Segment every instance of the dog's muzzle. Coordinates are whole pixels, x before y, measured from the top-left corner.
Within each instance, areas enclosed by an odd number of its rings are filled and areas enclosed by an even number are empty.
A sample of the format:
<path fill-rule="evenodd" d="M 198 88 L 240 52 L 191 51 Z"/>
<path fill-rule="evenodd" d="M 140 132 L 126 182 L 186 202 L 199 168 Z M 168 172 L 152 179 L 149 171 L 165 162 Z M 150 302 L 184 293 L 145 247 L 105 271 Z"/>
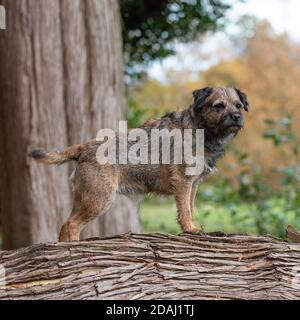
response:
<path fill-rule="evenodd" d="M 233 112 L 229 113 L 224 117 L 222 122 L 222 126 L 225 130 L 230 129 L 234 131 L 238 131 L 239 130 L 243 127 L 244 123 L 242 114 L 238 112 Z"/>

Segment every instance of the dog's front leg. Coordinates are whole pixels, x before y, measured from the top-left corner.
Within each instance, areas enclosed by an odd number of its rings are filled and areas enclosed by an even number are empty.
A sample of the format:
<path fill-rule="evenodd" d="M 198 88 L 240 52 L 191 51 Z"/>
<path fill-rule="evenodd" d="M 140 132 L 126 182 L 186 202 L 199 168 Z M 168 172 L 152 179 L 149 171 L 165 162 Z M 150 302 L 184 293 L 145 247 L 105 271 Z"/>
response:
<path fill-rule="evenodd" d="M 190 206 L 191 210 L 192 220 L 194 223 L 195 211 L 195 200 L 197 192 L 197 185 L 195 184 L 193 184 L 192 189 L 190 195 Z"/>
<path fill-rule="evenodd" d="M 191 199 L 193 196 L 193 202 L 194 204 L 194 200 L 196 191 L 193 190 L 193 188 L 192 184 L 188 184 L 187 186 L 186 184 L 177 189 L 176 195 L 175 193 L 176 204 L 178 212 L 178 221 L 183 231 L 188 233 L 197 234 L 201 232 L 201 229 L 196 227 L 194 224 L 193 219 L 193 205 Z"/>

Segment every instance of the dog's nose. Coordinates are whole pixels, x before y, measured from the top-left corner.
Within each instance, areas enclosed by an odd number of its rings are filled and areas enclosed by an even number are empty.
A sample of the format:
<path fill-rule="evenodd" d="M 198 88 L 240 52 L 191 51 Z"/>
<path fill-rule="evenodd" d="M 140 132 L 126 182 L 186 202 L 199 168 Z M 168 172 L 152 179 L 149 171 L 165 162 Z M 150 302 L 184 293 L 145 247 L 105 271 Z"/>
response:
<path fill-rule="evenodd" d="M 238 122 L 241 120 L 241 115 L 238 113 L 235 113 L 231 114 L 231 117 L 233 121 Z"/>

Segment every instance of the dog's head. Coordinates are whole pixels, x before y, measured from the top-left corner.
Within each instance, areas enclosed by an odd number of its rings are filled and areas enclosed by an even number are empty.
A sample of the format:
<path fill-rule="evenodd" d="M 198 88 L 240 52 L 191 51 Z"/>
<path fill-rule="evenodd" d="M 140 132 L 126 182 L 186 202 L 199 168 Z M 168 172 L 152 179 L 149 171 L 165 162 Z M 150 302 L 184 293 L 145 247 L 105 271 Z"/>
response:
<path fill-rule="evenodd" d="M 193 107 L 194 121 L 206 129 L 212 130 L 216 136 L 225 137 L 231 134 L 236 135 L 244 125 L 243 110 L 248 111 L 249 107 L 247 96 L 237 88 L 215 87 L 217 88 L 205 87 L 207 88 L 200 89 L 193 92 L 194 98 L 194 102 Z"/>

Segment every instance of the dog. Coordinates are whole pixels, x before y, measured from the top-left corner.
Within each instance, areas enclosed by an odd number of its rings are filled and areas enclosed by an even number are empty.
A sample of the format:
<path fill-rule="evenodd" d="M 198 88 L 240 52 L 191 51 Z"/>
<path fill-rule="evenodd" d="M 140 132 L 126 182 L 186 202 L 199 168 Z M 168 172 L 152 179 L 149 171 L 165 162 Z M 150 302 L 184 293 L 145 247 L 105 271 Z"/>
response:
<path fill-rule="evenodd" d="M 149 136 L 152 129 L 166 129 L 171 130 L 176 129 L 204 129 L 204 169 L 200 174 L 192 175 L 185 175 L 186 163 L 178 164 L 174 163 L 166 164 L 159 163 L 155 164 L 99 164 L 96 158 L 97 150 L 102 143 L 96 139 L 83 144 L 73 145 L 61 152 L 46 152 L 40 149 L 35 149 L 30 152 L 29 156 L 41 162 L 49 164 L 62 164 L 72 160 L 77 162 L 74 178 L 73 190 L 74 194 L 74 203 L 70 217 L 62 227 L 59 236 L 59 241 L 72 241 L 80 239 L 80 233 L 87 223 L 108 210 L 113 202 L 117 193 L 129 196 L 151 193 L 175 196 L 179 223 L 183 232 L 197 234 L 203 232 L 201 228 L 194 225 L 194 203 L 198 184 L 216 168 L 217 160 L 224 155 L 226 146 L 240 131 L 244 125 L 243 110 L 248 111 L 249 105 L 246 94 L 236 88 L 218 87 L 206 87 L 193 92 L 194 101 L 188 108 L 182 111 L 169 113 L 161 118 L 149 120 L 138 128 L 145 130 Z"/>

